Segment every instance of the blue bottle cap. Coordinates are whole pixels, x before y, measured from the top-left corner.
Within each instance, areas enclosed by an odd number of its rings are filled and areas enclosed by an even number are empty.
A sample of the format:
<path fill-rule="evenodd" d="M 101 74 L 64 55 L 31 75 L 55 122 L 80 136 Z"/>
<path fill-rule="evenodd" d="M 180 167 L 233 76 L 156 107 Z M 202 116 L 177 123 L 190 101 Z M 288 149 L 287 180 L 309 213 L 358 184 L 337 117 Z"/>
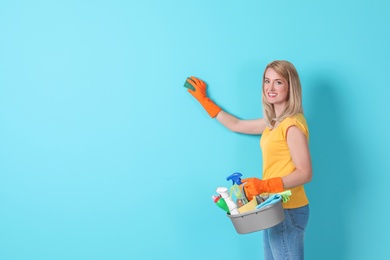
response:
<path fill-rule="evenodd" d="M 240 185 L 242 184 L 240 176 L 241 178 L 242 176 L 242 174 L 238 172 L 236 172 L 232 174 L 225 179 L 229 180 L 227 181 L 232 180 L 234 186 L 234 184 Z"/>

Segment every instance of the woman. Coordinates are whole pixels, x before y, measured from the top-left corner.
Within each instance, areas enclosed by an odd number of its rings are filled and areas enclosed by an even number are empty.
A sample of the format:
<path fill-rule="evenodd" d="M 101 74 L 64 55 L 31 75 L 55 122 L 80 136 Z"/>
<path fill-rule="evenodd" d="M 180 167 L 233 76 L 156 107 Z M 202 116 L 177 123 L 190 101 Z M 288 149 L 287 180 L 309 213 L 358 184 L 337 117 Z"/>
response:
<path fill-rule="evenodd" d="M 264 112 L 264 118 L 249 120 L 242 120 L 224 111 L 210 99 L 206 96 L 206 84 L 193 76 L 186 80 L 194 87 L 195 91 L 188 90 L 202 105 L 211 117 L 215 118 L 231 131 L 246 134 L 262 134 L 260 142 L 263 158 L 263 171 L 262 180 L 254 177 L 241 180 L 246 183 L 244 187 L 247 197 L 251 200 L 254 196 L 264 193 L 277 193 L 288 189 L 292 191 L 289 201 L 283 205 L 285 212 L 285 221 L 269 229 L 263 231 L 265 259 L 304 259 L 304 234 L 309 216 L 308 200 L 305 193 L 303 185 L 312 179 L 312 169 L 308 141 L 309 136 L 307 123 L 303 115 L 301 86 L 298 74 L 294 66 L 289 61 L 277 60 L 267 65 L 263 74 L 262 93 L 262 100 Z"/>

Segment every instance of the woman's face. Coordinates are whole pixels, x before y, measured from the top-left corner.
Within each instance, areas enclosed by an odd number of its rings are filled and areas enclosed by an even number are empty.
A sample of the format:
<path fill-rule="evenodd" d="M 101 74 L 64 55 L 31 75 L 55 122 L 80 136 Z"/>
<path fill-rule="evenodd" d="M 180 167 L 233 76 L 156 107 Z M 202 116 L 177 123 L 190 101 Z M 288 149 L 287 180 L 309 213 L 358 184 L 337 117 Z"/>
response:
<path fill-rule="evenodd" d="M 267 101 L 275 106 L 283 107 L 287 104 L 288 94 L 289 88 L 287 80 L 277 73 L 276 73 L 274 69 L 270 68 L 268 68 L 265 73 L 265 76 L 263 84 L 264 88 L 263 90 Z"/>

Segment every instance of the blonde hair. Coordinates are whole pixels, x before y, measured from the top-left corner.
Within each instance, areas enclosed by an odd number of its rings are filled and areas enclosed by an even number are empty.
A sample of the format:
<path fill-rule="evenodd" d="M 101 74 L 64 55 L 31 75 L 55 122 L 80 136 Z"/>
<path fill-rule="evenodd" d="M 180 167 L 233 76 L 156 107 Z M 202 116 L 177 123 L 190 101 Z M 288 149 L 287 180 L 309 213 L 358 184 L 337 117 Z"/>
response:
<path fill-rule="evenodd" d="M 302 93 L 300 80 L 296 69 L 293 64 L 287 61 L 283 60 L 275 60 L 267 65 L 265 69 L 263 74 L 262 93 L 262 100 L 265 120 L 268 127 L 272 129 L 276 122 L 279 122 L 288 117 L 299 113 L 303 114 L 302 99 Z M 289 88 L 288 93 L 287 100 L 287 104 L 282 113 L 278 118 L 275 112 L 274 105 L 268 102 L 267 103 L 266 94 L 264 90 L 264 85 L 265 73 L 268 68 L 272 68 L 275 72 L 284 78 L 288 83 Z"/>

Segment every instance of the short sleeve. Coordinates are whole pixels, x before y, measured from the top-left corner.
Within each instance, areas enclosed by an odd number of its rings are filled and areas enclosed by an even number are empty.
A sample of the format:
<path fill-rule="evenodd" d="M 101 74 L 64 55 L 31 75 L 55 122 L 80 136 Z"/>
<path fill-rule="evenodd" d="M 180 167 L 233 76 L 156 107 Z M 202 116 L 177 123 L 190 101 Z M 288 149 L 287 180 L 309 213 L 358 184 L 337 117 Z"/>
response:
<path fill-rule="evenodd" d="M 304 133 L 308 141 L 309 139 L 309 133 L 308 126 L 306 120 L 302 114 L 297 114 L 297 115 L 290 117 L 286 118 L 282 123 L 283 138 L 286 139 L 287 137 L 287 133 L 288 129 L 292 126 L 296 126 L 302 133 Z"/>

